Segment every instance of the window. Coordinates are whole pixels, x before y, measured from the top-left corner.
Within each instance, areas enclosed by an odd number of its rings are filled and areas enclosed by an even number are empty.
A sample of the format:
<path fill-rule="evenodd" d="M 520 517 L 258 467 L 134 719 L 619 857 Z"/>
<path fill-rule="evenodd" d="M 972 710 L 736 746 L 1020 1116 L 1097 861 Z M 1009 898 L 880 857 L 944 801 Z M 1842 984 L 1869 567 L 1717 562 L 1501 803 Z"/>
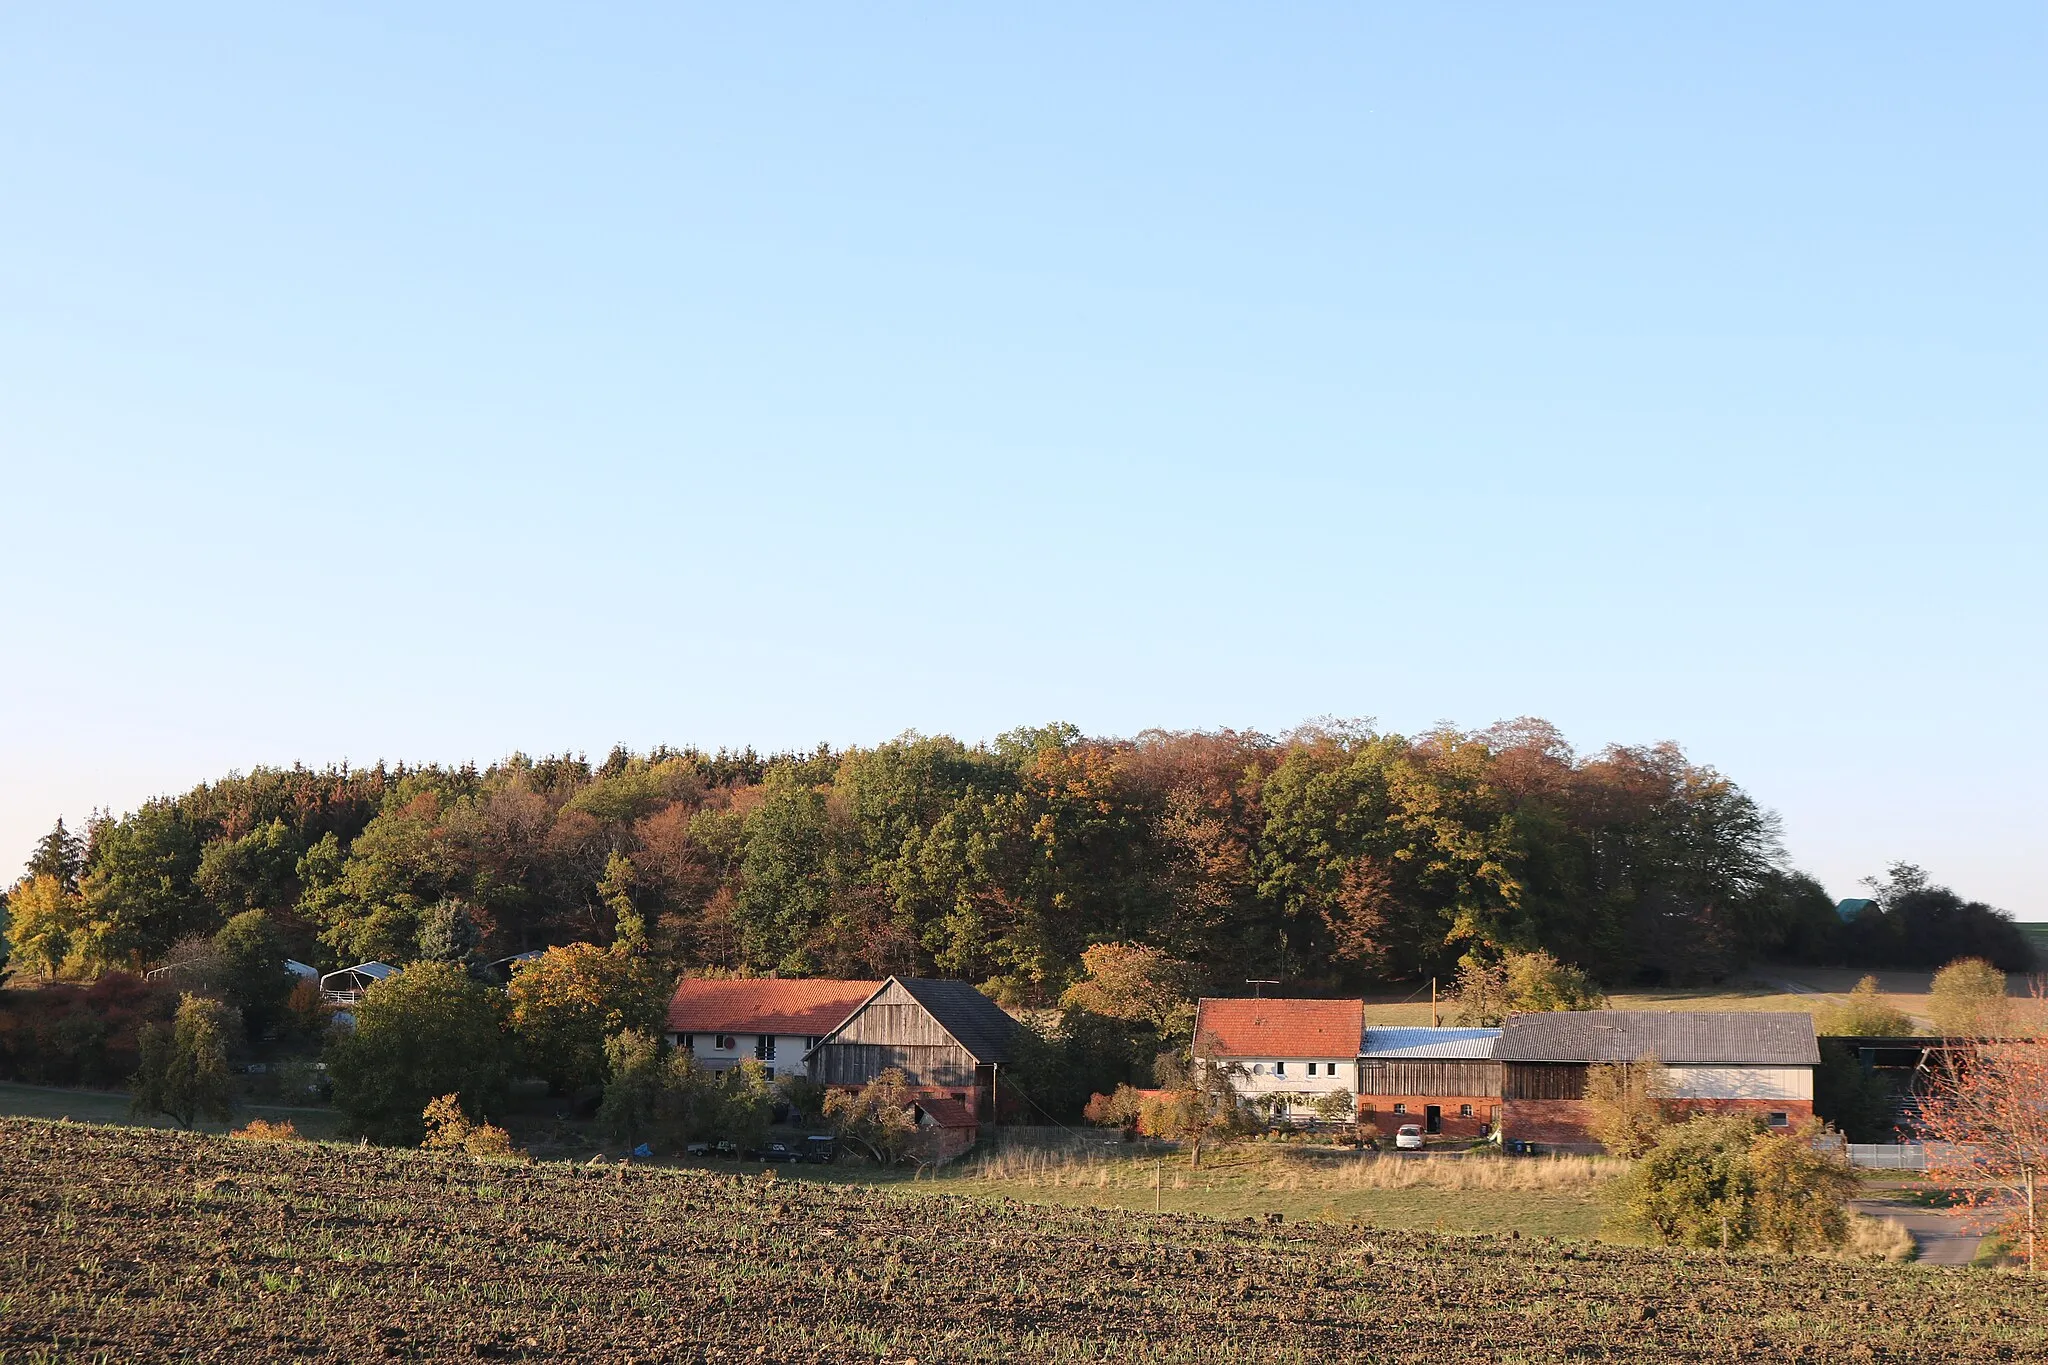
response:
<path fill-rule="evenodd" d="M 1306 1074 L 1312 1078 L 1317 1075 L 1318 1064 L 1314 1062 L 1309 1062 L 1306 1066 Z"/>
<path fill-rule="evenodd" d="M 694 1035 L 685 1033 L 675 1034 L 673 1040 L 676 1047 L 685 1052 L 694 1052 L 695 1039 Z"/>
<path fill-rule="evenodd" d="M 1392 1107 L 1392 1112 L 1397 1115 L 1405 1115 L 1407 1112 L 1406 1106 L 1404 1102 L 1395 1102 Z"/>
<path fill-rule="evenodd" d="M 1276 1061 L 1273 1066 L 1273 1074 L 1276 1076 L 1285 1076 L 1285 1061 Z"/>
<path fill-rule="evenodd" d="M 733 1035 L 716 1035 L 715 1044 L 716 1049 L 722 1051 L 736 1051 L 736 1039 Z"/>
<path fill-rule="evenodd" d="M 767 1061 L 774 1061 L 776 1054 L 776 1039 L 774 1035 L 759 1035 L 756 1039 L 754 1054 L 758 1060 Z"/>
<path fill-rule="evenodd" d="M 1788 1113 L 1784 1111 L 1770 1111 L 1767 1117 L 1768 1126 L 1775 1127 L 1786 1127 L 1789 1123 Z"/>
<path fill-rule="evenodd" d="M 1460 1116 L 1468 1118 L 1473 1117 L 1474 1112 L 1472 1104 L 1467 1103 L 1460 1105 Z"/>
<path fill-rule="evenodd" d="M 1359 1106 L 1359 1114 L 1363 1117 L 1368 1117 L 1374 1115 L 1376 1111 L 1375 1106 L 1371 1101 L 1364 1101 Z"/>

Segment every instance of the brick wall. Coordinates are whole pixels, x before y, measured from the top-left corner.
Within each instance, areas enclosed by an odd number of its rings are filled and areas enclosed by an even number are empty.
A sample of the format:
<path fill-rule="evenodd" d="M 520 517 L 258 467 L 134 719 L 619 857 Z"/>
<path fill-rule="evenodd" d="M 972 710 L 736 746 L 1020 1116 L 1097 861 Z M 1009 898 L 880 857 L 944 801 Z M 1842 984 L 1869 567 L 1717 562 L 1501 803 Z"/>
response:
<path fill-rule="evenodd" d="M 1503 1102 L 1497 1097 L 1475 1096 L 1422 1096 L 1370 1095 L 1359 1100 L 1359 1124 L 1390 1139 L 1399 1127 L 1411 1123 L 1426 1126 L 1427 1105 L 1441 1107 L 1441 1135 L 1456 1137 L 1484 1137 L 1490 1132 L 1493 1114 Z M 1460 1108 L 1470 1105 L 1473 1111 L 1470 1117 L 1461 1116 Z M 1405 1113 L 1394 1113 L 1396 1103 L 1405 1106 Z"/>

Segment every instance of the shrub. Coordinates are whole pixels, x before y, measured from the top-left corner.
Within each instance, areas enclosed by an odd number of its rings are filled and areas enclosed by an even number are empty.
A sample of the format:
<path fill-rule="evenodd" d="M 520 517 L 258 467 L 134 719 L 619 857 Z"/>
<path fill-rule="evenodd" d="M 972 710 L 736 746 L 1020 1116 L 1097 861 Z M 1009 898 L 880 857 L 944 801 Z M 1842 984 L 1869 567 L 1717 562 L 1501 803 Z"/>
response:
<path fill-rule="evenodd" d="M 1661 1244 L 1729 1249 L 1758 1242 L 1785 1253 L 1840 1246 L 1849 1231 L 1844 1203 L 1856 1190 L 1856 1180 L 1843 1157 L 1814 1148 L 1812 1127 L 1788 1134 L 1766 1132 L 1754 1119 L 1742 1116 L 1707 1116 L 1669 1128 L 1637 1164 L 1622 1187 L 1624 1221 Z"/>
<path fill-rule="evenodd" d="M 1893 1219 L 1872 1217 L 1860 1214 L 1849 1214 L 1847 1236 L 1842 1248 L 1844 1259 L 1896 1263 L 1913 1259 L 1917 1254 L 1917 1246 L 1911 1234 L 1904 1225 Z"/>
<path fill-rule="evenodd" d="M 472 1123 L 462 1109 L 458 1095 L 449 1092 L 430 1101 L 422 1110 L 422 1125 L 425 1135 L 421 1145 L 425 1150 L 460 1151 L 478 1159 L 514 1157 L 521 1154 L 515 1150 L 505 1129 L 493 1125 Z"/>
<path fill-rule="evenodd" d="M 234 1138 L 251 1141 L 279 1143 L 293 1143 L 306 1141 L 290 1120 L 274 1123 L 259 1118 L 253 1120 L 229 1135 Z"/>
<path fill-rule="evenodd" d="M 1598 1065 L 1588 1068 L 1585 1094 L 1590 1113 L 1589 1130 L 1612 1155 L 1635 1160 L 1653 1147 L 1670 1123 L 1663 1100 L 1656 1093 L 1662 1067 L 1654 1057 L 1646 1057 L 1632 1064 Z"/>
<path fill-rule="evenodd" d="M 1510 950 L 1496 963 L 1466 959 L 1452 989 L 1461 1025 L 1497 1026 L 1510 1014 L 1602 1009 L 1607 999 L 1594 982 L 1579 968 L 1559 961 L 1547 951 L 1521 952 Z"/>
<path fill-rule="evenodd" d="M 1816 1030 L 1821 1034 L 1845 1037 L 1901 1037 L 1915 1035 L 1918 1031 L 1909 1015 L 1884 1002 L 1876 976 L 1866 975 L 1859 980 L 1844 1005 L 1821 1012 L 1815 1019 Z"/>
<path fill-rule="evenodd" d="M 1947 1037 L 1998 1037 L 2008 1030 L 2012 1017 L 2005 973 L 1981 958 L 1961 958 L 1946 965 L 1934 975 L 1926 1008 L 1938 1032 Z"/>

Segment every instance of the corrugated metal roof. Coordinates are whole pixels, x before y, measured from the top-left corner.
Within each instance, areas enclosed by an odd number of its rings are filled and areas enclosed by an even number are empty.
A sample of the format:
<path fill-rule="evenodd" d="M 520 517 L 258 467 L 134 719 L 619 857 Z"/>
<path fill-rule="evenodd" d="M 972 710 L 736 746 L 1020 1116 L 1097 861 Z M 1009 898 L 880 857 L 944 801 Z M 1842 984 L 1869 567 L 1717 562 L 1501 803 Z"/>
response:
<path fill-rule="evenodd" d="M 687 1033 L 774 1034 L 789 1036 L 822 1036 L 833 1030 L 880 987 L 880 982 L 841 980 L 728 979 L 724 980 L 687 979 L 679 983 L 668 1010 L 667 1025 L 669 1031 Z"/>
<path fill-rule="evenodd" d="M 1363 1001 L 1356 999 L 1235 999 L 1202 999 L 1198 1006 L 1194 1050 L 1198 1057 L 1296 1058 L 1311 1059 L 1356 1057 L 1363 1034 Z"/>
<path fill-rule="evenodd" d="M 1369 1059 L 1424 1059 L 1457 1060 L 1492 1059 L 1496 1042 L 1501 1035 L 1501 1029 L 1479 1028 L 1367 1027 L 1360 1056 Z"/>
<path fill-rule="evenodd" d="M 1493 1055 L 1501 1061 L 1607 1063 L 1632 1061 L 1651 1056 L 1666 1064 L 1722 1064 L 1768 1066 L 1818 1066 L 1819 1058 L 1811 1014 L 1787 1012 L 1741 1012 L 1580 1011 L 1518 1015 L 1507 1020 Z"/>

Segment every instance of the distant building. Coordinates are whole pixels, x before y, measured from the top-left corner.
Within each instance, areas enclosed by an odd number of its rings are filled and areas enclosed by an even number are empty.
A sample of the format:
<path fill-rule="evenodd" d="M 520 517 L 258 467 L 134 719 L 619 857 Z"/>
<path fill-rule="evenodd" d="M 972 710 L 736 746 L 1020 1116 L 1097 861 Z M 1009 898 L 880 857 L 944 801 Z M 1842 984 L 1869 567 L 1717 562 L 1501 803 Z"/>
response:
<path fill-rule="evenodd" d="M 1658 1068 L 1656 1091 L 1679 1116 L 1731 1112 L 1755 1114 L 1774 1129 L 1794 1126 L 1813 1118 L 1813 1076 L 1820 1059 L 1810 1013 L 1582 1011 L 1517 1015 L 1508 1019 L 1493 1050 L 1500 1067 L 1504 1138 L 1587 1150 L 1598 1146 L 1590 1131 L 1585 1088 L 1590 1065 L 1652 1061 Z"/>
<path fill-rule="evenodd" d="M 670 1003 L 666 1028 L 671 1043 L 708 1069 L 725 1071 L 750 1058 L 759 1061 L 776 1077 L 805 1074 L 805 1055 L 884 984 L 876 981 L 751 979 L 711 980 L 691 978 L 680 982 Z"/>
<path fill-rule="evenodd" d="M 1359 1058 L 1358 1123 L 1387 1137 L 1411 1122 L 1421 1126 L 1426 1135 L 1485 1137 L 1501 1119 L 1501 1065 L 1493 1054 L 1502 1030 L 1489 1028 L 1367 1027 Z"/>
<path fill-rule="evenodd" d="M 961 1102 L 976 1119 L 994 1117 L 1001 1084 L 1001 1067 L 1011 1060 L 1020 1024 L 967 982 L 949 980 L 892 977 L 880 984 L 816 1042 L 806 1056 L 809 1077 L 824 1086 L 862 1087 L 891 1068 L 902 1071 L 913 1090 Z"/>
<path fill-rule="evenodd" d="M 1282 1121 L 1310 1118 L 1317 1100 L 1335 1090 L 1357 1095 L 1364 1009 L 1359 999 L 1209 999 L 1199 1001 L 1192 1053 L 1199 1062 L 1225 1071 L 1239 1097 L 1262 1106 Z"/>

